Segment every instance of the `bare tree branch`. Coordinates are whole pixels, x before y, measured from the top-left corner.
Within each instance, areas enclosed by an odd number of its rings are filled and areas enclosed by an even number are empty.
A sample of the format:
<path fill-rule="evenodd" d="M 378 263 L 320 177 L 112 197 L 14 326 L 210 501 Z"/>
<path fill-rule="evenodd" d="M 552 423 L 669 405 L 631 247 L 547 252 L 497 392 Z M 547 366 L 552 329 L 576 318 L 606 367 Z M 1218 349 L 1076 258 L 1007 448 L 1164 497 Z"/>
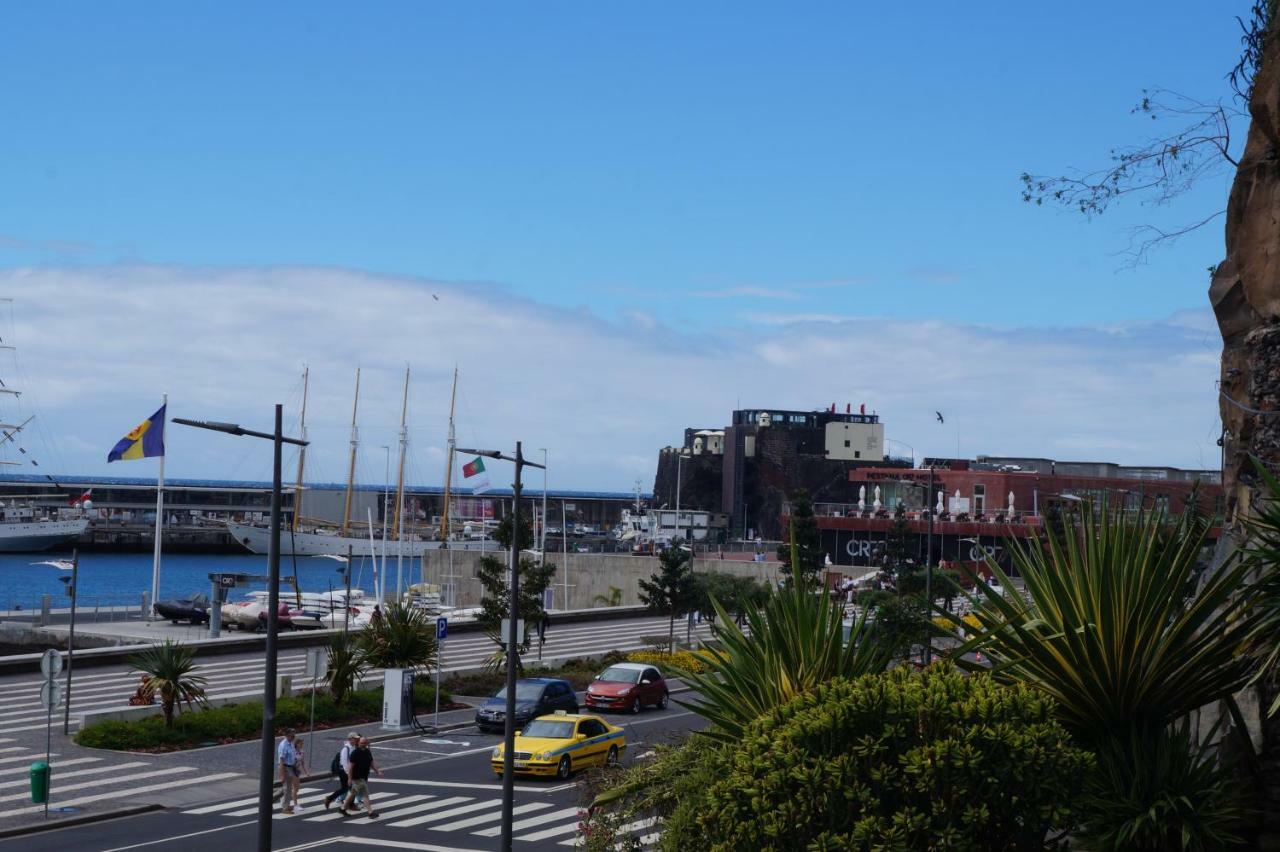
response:
<path fill-rule="evenodd" d="M 1226 209 L 1221 209 L 1198 221 L 1167 230 L 1151 225 L 1142 225 L 1130 229 L 1128 247 L 1118 254 L 1126 258 L 1122 268 L 1131 269 L 1146 263 L 1150 251 L 1165 243 L 1173 241 L 1204 226 L 1225 213 Z"/>
<path fill-rule="evenodd" d="M 1090 218 L 1104 213 L 1110 205 L 1127 196 L 1139 196 L 1142 204 L 1163 205 L 1185 193 L 1202 179 L 1221 174 L 1236 166 L 1231 129 L 1232 122 L 1248 118 L 1240 109 L 1217 102 L 1204 102 L 1167 90 L 1159 89 L 1144 93 L 1143 100 L 1130 112 L 1149 116 L 1153 121 L 1171 117 L 1188 123 L 1172 134 L 1154 138 L 1141 146 L 1112 150 L 1109 166 L 1097 170 L 1053 177 L 1025 173 L 1021 175 L 1023 200 L 1038 205 L 1048 202 L 1074 209 Z"/>

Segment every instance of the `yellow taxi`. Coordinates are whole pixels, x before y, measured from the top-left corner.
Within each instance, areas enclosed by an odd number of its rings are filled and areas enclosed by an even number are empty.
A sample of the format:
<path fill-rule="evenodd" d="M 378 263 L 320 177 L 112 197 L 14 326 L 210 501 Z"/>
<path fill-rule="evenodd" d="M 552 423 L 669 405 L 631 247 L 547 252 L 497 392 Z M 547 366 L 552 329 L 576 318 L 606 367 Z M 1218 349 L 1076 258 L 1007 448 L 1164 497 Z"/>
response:
<path fill-rule="evenodd" d="M 596 716 L 558 711 L 554 714 L 536 717 L 515 735 L 513 765 L 515 774 L 550 776 L 567 779 L 575 770 L 594 765 L 617 765 L 626 747 L 625 732 Z M 504 767 L 504 746 L 500 744 L 493 749 L 491 759 L 492 770 L 501 778 Z"/>

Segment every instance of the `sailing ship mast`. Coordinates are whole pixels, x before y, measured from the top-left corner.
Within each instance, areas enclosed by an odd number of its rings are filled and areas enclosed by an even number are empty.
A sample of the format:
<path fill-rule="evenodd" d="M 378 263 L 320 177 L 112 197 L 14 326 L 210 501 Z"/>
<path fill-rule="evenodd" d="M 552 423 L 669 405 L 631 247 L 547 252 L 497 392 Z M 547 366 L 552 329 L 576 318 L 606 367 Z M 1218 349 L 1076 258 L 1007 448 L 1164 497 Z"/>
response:
<path fill-rule="evenodd" d="M 306 446 L 304 442 L 299 448 L 296 482 L 294 494 L 294 508 L 292 520 L 292 532 L 297 532 L 302 511 L 302 496 Z M 301 405 L 300 437 L 305 442 L 307 438 L 306 423 L 305 419 L 306 415 L 309 383 L 309 366 L 304 365 L 302 407 Z"/>
<path fill-rule="evenodd" d="M 440 531 L 440 539 L 445 542 L 449 542 L 450 526 L 451 479 L 456 441 L 454 419 L 458 371 L 455 365 L 451 398 L 448 434 L 448 446 L 444 492 L 444 503 Z"/>
<path fill-rule="evenodd" d="M 397 481 L 396 503 L 392 531 L 392 537 L 398 541 L 401 537 L 401 518 L 403 506 L 404 484 L 404 472 L 407 442 L 406 418 L 407 414 L 407 396 L 409 387 L 410 371 L 407 365 L 406 370 L 402 404 L 402 411 L 399 442 L 400 452 Z"/>
<path fill-rule="evenodd" d="M 349 470 L 345 495 L 341 533 L 344 537 L 348 535 L 357 453 L 358 439 L 357 418 L 360 378 L 360 368 L 357 369 L 351 428 Z"/>

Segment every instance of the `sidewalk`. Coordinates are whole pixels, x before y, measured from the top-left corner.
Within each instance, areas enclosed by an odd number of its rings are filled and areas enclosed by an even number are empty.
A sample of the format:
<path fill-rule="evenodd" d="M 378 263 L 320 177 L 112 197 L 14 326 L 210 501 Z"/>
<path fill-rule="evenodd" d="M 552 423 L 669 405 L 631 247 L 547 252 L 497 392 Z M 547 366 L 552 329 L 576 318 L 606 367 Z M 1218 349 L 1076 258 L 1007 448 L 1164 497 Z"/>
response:
<path fill-rule="evenodd" d="M 113 818 L 145 810 L 182 807 L 222 798 L 254 796 L 258 792 L 261 739 L 163 754 L 119 752 L 82 748 L 60 733 L 60 726 L 52 738 L 52 785 L 47 820 L 42 807 L 31 804 L 27 780 L 30 762 L 44 759 L 44 737 L 0 738 L 0 838 L 66 825 Z M 351 726 L 300 733 L 305 744 L 310 773 L 306 780 L 322 780 L 328 776 L 329 764 Z M 375 722 L 355 726 L 376 744 L 424 736 L 420 732 L 384 733 Z M 473 707 L 440 712 L 441 730 L 469 726 L 475 717 Z M 412 754 L 387 749 L 377 755 L 384 769 L 413 761 Z M 433 723 L 433 713 L 417 717 L 426 725 Z M 121 797 L 119 791 L 134 791 Z"/>

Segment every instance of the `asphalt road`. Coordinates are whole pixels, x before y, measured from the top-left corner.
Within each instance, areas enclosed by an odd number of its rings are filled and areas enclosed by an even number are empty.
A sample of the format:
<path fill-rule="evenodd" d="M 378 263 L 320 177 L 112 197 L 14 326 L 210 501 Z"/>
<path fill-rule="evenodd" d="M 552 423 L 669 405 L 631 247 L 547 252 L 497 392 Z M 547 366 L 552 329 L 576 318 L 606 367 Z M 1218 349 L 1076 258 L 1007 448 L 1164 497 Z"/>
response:
<path fill-rule="evenodd" d="M 303 810 L 289 817 L 276 812 L 273 821 L 273 850 L 363 850 L 388 848 L 426 852 L 486 852 L 500 848 L 501 786 L 489 767 L 489 755 L 500 736 L 481 734 L 471 727 L 430 739 L 417 736 L 375 743 L 374 754 L 385 766 L 385 775 L 373 778 L 370 784 L 378 819 L 344 818 L 335 811 L 325 812 L 322 799 L 336 782 L 304 784 L 302 795 Z M 180 848 L 184 852 L 252 849 L 256 839 L 256 798 L 250 793 L 233 798 L 217 797 L 151 813 L 47 831 L 0 842 L 0 851 L 48 852 L 118 852 Z M 531 852 L 569 848 L 575 844 L 580 800 L 579 782 L 517 778 L 513 847 Z M 605 718 L 627 730 L 626 764 L 659 742 L 680 740 L 702 726 L 702 719 L 673 703 L 667 710 L 648 710 L 638 716 L 610 715 Z M 635 834 L 651 844 L 656 838 L 657 827 L 637 824 Z"/>
<path fill-rule="evenodd" d="M 53 714 L 54 727 L 49 742 L 52 751 L 53 783 L 49 816 L 29 799 L 28 766 L 46 756 L 46 716 L 39 704 L 39 674 L 0 675 L 0 831 L 108 814 L 128 807 L 159 804 L 176 813 L 221 797 L 233 801 L 250 797 L 256 790 L 258 746 L 253 742 L 166 754 L 139 754 L 82 748 L 61 733 L 61 712 Z M 612 649 L 626 650 L 644 646 L 644 637 L 666 633 L 666 619 L 644 617 L 611 621 L 554 624 L 543 652 L 547 659 L 599 654 Z M 76 733 L 76 711 L 122 707 L 137 684 L 137 675 L 127 664 L 91 669 L 77 675 L 71 711 L 71 734 Z M 209 695 L 229 700 L 255 698 L 261 695 L 263 659 L 258 653 L 214 657 L 201 661 L 198 673 L 208 678 Z M 492 650 L 492 644 L 482 635 L 464 634 L 445 642 L 444 671 L 474 669 Z M 316 731 L 311 765 L 324 770 L 342 732 Z M 302 651 L 292 650 L 281 653 L 280 672 L 300 679 L 303 662 Z M 389 744 L 382 760 L 386 767 L 420 759 L 413 750 L 393 751 Z M 442 724 L 471 719 L 471 711 L 442 714 Z M 206 815 L 188 813 L 180 822 Z"/>

